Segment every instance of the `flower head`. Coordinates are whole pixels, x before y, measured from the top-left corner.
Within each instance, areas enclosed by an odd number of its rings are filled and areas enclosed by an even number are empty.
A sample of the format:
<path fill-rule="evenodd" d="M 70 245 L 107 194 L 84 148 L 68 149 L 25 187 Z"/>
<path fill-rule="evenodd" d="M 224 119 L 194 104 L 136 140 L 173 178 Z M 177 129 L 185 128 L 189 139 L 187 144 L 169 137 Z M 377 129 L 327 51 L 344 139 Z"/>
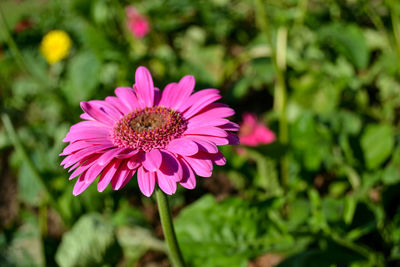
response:
<path fill-rule="evenodd" d="M 193 189 L 196 184 L 195 174 L 204 177 L 211 177 L 213 164 L 225 165 L 225 158 L 218 149 L 217 145 L 238 144 L 238 137 L 231 132 L 239 131 L 239 126 L 225 118 L 233 115 L 234 111 L 226 105 L 214 102 L 221 98 L 217 89 L 206 89 L 193 93 L 195 82 L 194 76 L 185 76 L 177 83 L 169 83 L 162 92 L 154 86 L 150 72 L 144 67 L 139 67 L 136 72 L 134 88 L 120 87 L 115 90 L 116 97 L 112 96 L 106 97 L 104 101 L 100 100 L 81 102 L 81 106 L 84 112 L 81 116 L 82 121 L 72 126 L 63 142 L 71 142 L 60 155 L 68 156 L 60 163 L 66 168 L 71 167 L 70 171 L 74 170 L 70 177 L 72 179 L 78 176 L 73 192 L 74 196 L 80 194 L 100 175 L 97 188 L 101 193 L 110 182 L 113 189 L 117 190 L 125 186 L 135 173 L 140 189 L 144 195 L 150 196 L 156 184 L 167 194 L 174 194 L 178 183 L 187 189 Z"/>
<path fill-rule="evenodd" d="M 243 120 L 241 124 L 239 135 L 240 143 L 244 145 L 252 146 L 256 146 L 260 144 L 268 144 L 274 142 L 276 138 L 275 133 L 270 130 L 263 124 L 257 121 L 256 114 L 246 113 L 243 116 Z"/>
<path fill-rule="evenodd" d="M 42 40 L 40 47 L 40 51 L 41 53 L 49 64 L 53 64 L 67 57 L 69 53 L 70 48 L 72 44 L 72 42 L 68 34 L 61 30 L 52 30 L 46 34 Z"/>
<path fill-rule="evenodd" d="M 140 14 L 138 10 L 134 7 L 130 5 L 126 7 L 125 12 L 127 17 L 126 24 L 128 28 L 134 36 L 140 39 L 147 35 L 150 30 L 150 25 L 148 19 L 144 16 Z"/>

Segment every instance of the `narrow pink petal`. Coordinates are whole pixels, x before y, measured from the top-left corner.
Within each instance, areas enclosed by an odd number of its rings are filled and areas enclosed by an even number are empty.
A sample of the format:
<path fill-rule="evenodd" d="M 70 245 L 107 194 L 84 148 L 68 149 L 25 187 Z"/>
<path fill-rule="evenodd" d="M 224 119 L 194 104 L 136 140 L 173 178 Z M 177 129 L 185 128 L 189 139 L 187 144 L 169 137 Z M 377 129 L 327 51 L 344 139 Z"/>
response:
<path fill-rule="evenodd" d="M 155 184 L 155 173 L 153 172 L 148 172 L 142 167 L 141 166 L 138 170 L 137 177 L 139 187 L 141 191 L 145 196 L 150 197 L 154 190 Z"/>
<path fill-rule="evenodd" d="M 170 97 L 171 94 L 168 92 L 173 91 L 174 91 L 176 86 L 179 84 L 175 83 L 170 83 L 168 84 L 167 84 L 163 91 L 161 93 L 161 98 L 158 104 L 160 106 L 164 106 L 169 107 L 170 105 L 171 100 Z"/>
<path fill-rule="evenodd" d="M 239 125 L 233 122 L 228 122 L 227 124 L 221 125 L 219 127 L 224 130 L 227 131 L 239 131 L 240 128 Z"/>
<path fill-rule="evenodd" d="M 206 140 L 207 141 L 212 142 L 216 145 L 225 145 L 229 144 L 229 142 L 228 138 L 218 137 L 214 136 L 198 135 L 186 135 L 186 137 L 191 138 L 198 138 L 202 140 Z"/>
<path fill-rule="evenodd" d="M 131 149 L 127 148 L 129 149 L 124 149 L 126 150 L 122 152 L 115 157 L 118 158 L 123 159 L 127 158 L 130 158 L 134 156 L 140 152 L 139 150 L 135 150 Z"/>
<path fill-rule="evenodd" d="M 99 128 L 99 129 L 94 128 L 89 130 L 83 129 L 79 130 L 71 131 L 67 134 L 63 140 L 63 142 L 72 142 L 82 140 L 86 141 L 86 139 L 108 139 L 108 132 L 104 130 Z"/>
<path fill-rule="evenodd" d="M 158 149 L 154 149 L 150 151 L 145 153 L 145 158 L 143 162 L 142 163 L 146 170 L 154 172 L 154 171 L 158 170 L 161 165 L 162 161 L 162 157 L 161 153 Z"/>
<path fill-rule="evenodd" d="M 109 96 L 105 98 L 106 103 L 107 102 L 115 108 L 119 110 L 121 113 L 126 114 L 132 111 L 133 110 L 129 108 L 118 98 L 113 96 Z"/>
<path fill-rule="evenodd" d="M 91 120 L 89 121 L 81 121 L 71 126 L 70 131 L 77 130 L 84 128 L 92 128 L 97 127 L 107 130 L 105 129 L 110 129 L 111 127 L 97 121 Z"/>
<path fill-rule="evenodd" d="M 103 166 L 107 165 L 110 161 L 114 158 L 126 148 L 115 148 L 107 151 L 103 154 L 102 154 L 98 160 L 98 165 Z"/>
<path fill-rule="evenodd" d="M 218 149 L 216 145 L 212 142 L 204 139 L 193 137 L 187 137 L 189 138 L 195 142 L 198 145 L 199 149 L 205 152 L 212 153 L 218 153 L 219 150 Z"/>
<path fill-rule="evenodd" d="M 181 155 L 187 155 L 187 156 L 196 154 L 198 151 L 198 146 L 191 140 L 187 138 L 183 137 L 184 138 L 180 138 L 172 140 L 166 147 L 167 150 L 175 153 Z"/>
<path fill-rule="evenodd" d="M 196 185 L 196 179 L 192 169 L 190 168 L 184 160 L 180 160 L 180 164 L 181 164 L 183 170 L 182 179 L 180 182 L 180 184 L 184 187 L 188 189 L 194 189 Z"/>
<path fill-rule="evenodd" d="M 187 101 L 189 97 L 192 93 L 195 85 L 195 79 L 192 75 L 187 75 L 182 78 L 176 86 L 168 86 L 164 89 L 160 103 L 160 106 L 163 106 L 170 107 L 176 110 L 179 110 L 180 106 Z"/>
<path fill-rule="evenodd" d="M 99 179 L 98 183 L 97 188 L 99 192 L 103 192 L 108 185 L 109 184 L 116 173 L 122 161 L 122 160 L 119 159 L 115 159 L 109 163 L 103 171 Z"/>
<path fill-rule="evenodd" d="M 99 155 L 95 155 L 95 156 L 90 157 L 86 160 L 70 175 L 69 180 L 70 180 L 76 177 L 85 171 L 93 165 L 97 163 L 97 159 L 99 158 Z"/>
<path fill-rule="evenodd" d="M 230 122 L 228 119 L 211 117 L 206 115 L 205 116 L 199 115 L 189 119 L 187 127 L 188 129 L 193 128 L 203 127 L 214 126 L 220 126 L 226 124 Z"/>
<path fill-rule="evenodd" d="M 83 159 L 84 158 L 93 154 L 102 152 L 104 150 L 109 148 L 109 146 L 107 145 L 97 145 L 99 146 L 94 146 L 83 149 L 66 157 L 61 163 L 61 165 L 64 165 L 65 164 L 64 168 L 68 168 L 68 167 L 73 165 L 76 162 Z"/>
<path fill-rule="evenodd" d="M 113 106 L 106 101 L 100 100 L 94 100 L 92 101 L 86 102 L 94 106 L 99 110 L 101 111 L 106 115 L 112 118 L 113 120 L 114 121 L 119 120 L 123 114 L 123 113 Z"/>
<path fill-rule="evenodd" d="M 234 110 L 223 104 L 219 103 L 213 103 L 193 115 L 207 117 L 211 119 L 223 118 L 232 116 L 235 114 Z M 188 119 L 192 117 L 194 116 L 188 116 L 185 112 L 184 117 Z"/>
<path fill-rule="evenodd" d="M 114 176 L 111 182 L 111 183 L 113 190 L 119 190 L 122 186 L 123 185 L 125 180 L 131 172 L 130 172 L 131 170 L 127 167 L 126 162 L 127 164 L 127 160 L 123 160 L 119 167 L 117 172 Z"/>
<path fill-rule="evenodd" d="M 141 66 L 136 70 L 135 77 L 135 81 L 138 98 L 140 102 L 140 100 L 144 102 L 145 106 L 149 107 L 153 106 L 154 100 L 154 87 L 152 78 L 150 73 L 147 68 Z"/>
<path fill-rule="evenodd" d="M 145 153 L 141 151 L 140 152 L 133 156 L 129 158 L 127 164 L 128 168 L 133 169 L 137 169 L 142 163 L 145 159 Z"/>
<path fill-rule="evenodd" d="M 77 196 L 78 195 L 82 193 L 88 186 L 89 188 L 90 183 L 87 183 L 86 180 L 86 173 L 88 172 L 83 172 L 82 174 L 76 182 L 73 189 L 73 195 Z"/>
<path fill-rule="evenodd" d="M 212 164 L 211 160 L 207 159 L 201 159 L 190 157 L 183 157 L 183 158 L 194 171 L 196 174 L 202 177 L 210 177 L 212 174 Z"/>
<path fill-rule="evenodd" d="M 212 127 L 204 127 L 187 129 L 184 134 L 187 135 L 204 135 L 222 137 L 227 137 L 228 135 L 228 134 L 225 130 L 219 129 L 221 128 L 210 126 Z"/>
<path fill-rule="evenodd" d="M 80 116 L 81 119 L 84 119 L 90 121 L 95 121 L 93 118 L 86 113 L 82 113 Z"/>
<path fill-rule="evenodd" d="M 162 151 L 163 159 L 163 161 L 161 165 L 159 170 L 165 175 L 176 181 L 180 181 L 182 178 L 182 168 L 180 164 L 175 155 L 167 151 Z"/>
<path fill-rule="evenodd" d="M 222 166 L 226 164 L 226 158 L 224 156 L 221 152 L 217 152 L 219 153 L 212 154 L 208 154 L 208 158 L 209 156 L 213 162 L 217 165 Z"/>
<path fill-rule="evenodd" d="M 65 147 L 62 153 L 58 154 L 61 156 L 67 155 L 80 150 L 86 148 L 93 146 L 93 144 L 90 144 L 83 141 L 77 141 L 79 142 L 72 143 Z"/>
<path fill-rule="evenodd" d="M 107 114 L 94 105 L 89 103 L 90 102 L 81 102 L 81 108 L 91 117 L 97 121 L 101 122 L 107 125 L 113 125 L 115 121 Z"/>
<path fill-rule="evenodd" d="M 184 112 L 184 117 L 189 118 L 197 113 L 205 107 L 210 104 L 220 99 L 221 97 L 218 90 L 216 89 L 206 89 L 199 91 L 190 96 L 188 100 L 183 104 L 181 106 L 178 111 Z"/>
<path fill-rule="evenodd" d="M 156 176 L 157 183 L 161 190 L 166 193 L 166 194 L 171 195 L 175 193 L 177 188 L 176 181 L 169 176 L 164 175 L 161 171 L 157 172 L 157 178 Z"/>
<path fill-rule="evenodd" d="M 137 97 L 133 89 L 128 87 L 119 87 L 115 89 L 115 93 L 120 101 L 122 102 L 125 107 L 129 112 L 127 112 L 127 113 L 131 112 L 140 107 Z"/>

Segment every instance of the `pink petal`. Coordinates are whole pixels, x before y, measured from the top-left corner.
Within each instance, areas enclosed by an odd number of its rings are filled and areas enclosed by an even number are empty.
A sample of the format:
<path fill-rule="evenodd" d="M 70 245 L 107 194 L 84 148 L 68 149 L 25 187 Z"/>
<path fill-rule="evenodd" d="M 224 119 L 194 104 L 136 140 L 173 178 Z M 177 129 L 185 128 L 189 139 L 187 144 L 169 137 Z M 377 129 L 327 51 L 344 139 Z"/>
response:
<path fill-rule="evenodd" d="M 190 96 L 190 97 L 187 102 L 182 105 L 179 110 L 179 111 L 183 112 L 184 110 L 184 114 L 185 118 L 189 118 L 197 113 L 205 107 L 210 104 L 220 99 L 221 97 L 218 90 L 216 89 L 206 89 L 199 91 Z"/>
<path fill-rule="evenodd" d="M 180 160 L 180 163 L 182 167 L 183 172 L 182 177 L 182 181 L 181 179 L 180 184 L 184 187 L 188 189 L 194 189 L 196 185 L 196 179 L 192 169 L 188 166 L 186 162 L 182 160 Z"/>
<path fill-rule="evenodd" d="M 92 101 L 86 102 L 96 107 L 105 114 L 106 114 L 110 117 L 115 121 L 120 119 L 123 114 L 123 113 L 113 106 L 106 101 L 98 100 L 94 100 Z"/>
<path fill-rule="evenodd" d="M 145 159 L 142 163 L 146 170 L 155 172 L 154 171 L 158 170 L 162 162 L 162 157 L 161 153 L 158 149 L 154 149 L 150 151 L 145 153 Z"/>
<path fill-rule="evenodd" d="M 174 194 L 176 192 L 177 186 L 175 181 L 172 177 L 165 175 L 161 172 L 159 172 L 161 171 L 157 172 L 157 183 L 161 190 L 167 194 L 170 195 Z"/>
<path fill-rule="evenodd" d="M 137 97 L 133 89 L 128 87 L 119 87 L 115 89 L 115 93 L 120 101 L 122 102 L 125 107 L 128 111 L 127 113 L 131 112 L 140 107 Z"/>
<path fill-rule="evenodd" d="M 138 170 L 137 177 L 139 187 L 141 191 L 145 196 L 150 197 L 154 190 L 155 184 L 155 173 L 153 172 L 148 172 L 142 167 L 141 166 Z"/>
<path fill-rule="evenodd" d="M 209 159 L 201 159 L 190 157 L 183 157 L 183 158 L 194 171 L 196 174 L 202 177 L 210 177 L 212 174 L 212 161 Z"/>
<path fill-rule="evenodd" d="M 193 128 L 203 127 L 214 126 L 218 126 L 226 124 L 230 122 L 228 119 L 220 118 L 213 118 L 209 116 L 205 115 L 206 116 L 198 115 L 189 119 L 187 127 L 188 129 Z"/>
<path fill-rule="evenodd" d="M 232 116 L 235 114 L 234 110 L 223 104 L 219 103 L 212 103 L 200 111 L 196 114 L 196 117 L 199 116 L 207 117 L 214 120 L 218 118 L 223 118 Z M 185 118 L 189 118 L 185 112 L 184 116 Z"/>
<path fill-rule="evenodd" d="M 103 192 L 110 182 L 116 173 L 122 161 L 123 160 L 117 159 L 115 159 L 107 165 L 105 169 L 103 171 L 99 179 L 97 188 L 99 192 Z"/>
<path fill-rule="evenodd" d="M 125 149 L 123 148 L 116 148 L 107 151 L 103 154 L 101 156 L 98 160 L 98 165 L 103 166 L 107 165 L 108 163 L 120 153 Z"/>
<path fill-rule="evenodd" d="M 192 140 L 198 145 L 199 149 L 205 152 L 212 153 L 218 153 L 218 151 L 219 151 L 217 147 L 213 142 L 199 138 L 194 137 L 190 137 L 191 141 Z"/>
<path fill-rule="evenodd" d="M 64 168 L 68 168 L 68 167 L 73 165 L 76 162 L 83 159 L 88 156 L 92 155 L 93 154 L 99 153 L 106 149 L 110 148 L 109 147 L 108 145 L 97 145 L 99 146 L 94 146 L 83 149 L 77 152 L 66 157 L 61 163 L 61 165 L 64 165 L 65 164 Z"/>
<path fill-rule="evenodd" d="M 81 102 L 81 107 L 88 115 L 94 119 L 107 125 L 113 125 L 115 121 L 106 113 L 102 110 L 100 109 L 96 106 L 87 102 Z"/>
<path fill-rule="evenodd" d="M 92 144 L 89 144 L 83 141 L 77 141 L 79 142 L 72 143 L 65 147 L 62 153 L 58 154 L 61 156 L 67 155 L 85 148 L 93 146 Z"/>
<path fill-rule="evenodd" d="M 220 152 L 219 152 L 215 154 L 210 154 L 208 155 L 211 159 L 216 165 L 222 166 L 226 164 L 226 159 L 222 153 Z"/>
<path fill-rule="evenodd" d="M 74 178 L 79 175 L 85 171 L 93 165 L 97 163 L 97 159 L 99 158 L 99 155 L 95 155 L 95 156 L 90 157 L 86 160 L 70 175 L 69 180 L 73 179 Z"/>
<path fill-rule="evenodd" d="M 239 125 L 233 122 L 228 122 L 227 124 L 221 125 L 219 127 L 224 130 L 227 131 L 239 131 L 240 128 Z"/>
<path fill-rule="evenodd" d="M 86 172 L 83 172 L 82 174 L 76 182 L 73 189 L 73 195 L 77 196 L 78 195 L 82 193 L 82 192 L 91 184 L 86 182 Z"/>
<path fill-rule="evenodd" d="M 137 93 L 139 101 L 142 101 L 145 105 L 145 106 L 149 107 L 153 106 L 154 100 L 154 87 L 152 78 L 150 73 L 147 68 L 141 66 L 136 70 L 135 77 L 135 81 Z"/>
<path fill-rule="evenodd" d="M 160 106 L 163 106 L 170 107 L 176 110 L 179 110 L 180 106 L 185 102 L 186 102 L 189 97 L 192 93 L 195 85 L 195 79 L 192 75 L 187 75 L 182 78 L 177 85 L 173 86 L 168 86 L 164 89 L 160 103 Z"/>
<path fill-rule="evenodd" d="M 229 144 L 229 142 L 228 138 L 217 137 L 215 136 L 197 135 L 188 135 L 185 137 L 192 138 L 199 138 L 199 139 L 208 141 L 214 143 L 216 145 L 225 145 Z"/>
<path fill-rule="evenodd" d="M 205 135 L 221 137 L 227 137 L 228 135 L 228 134 L 225 130 L 219 129 L 221 128 L 210 126 L 212 127 L 204 127 L 187 129 L 184 133 L 186 135 Z"/>
<path fill-rule="evenodd" d="M 166 176 L 168 176 L 172 179 L 176 181 L 180 181 L 182 177 L 182 168 L 177 159 L 174 155 L 166 151 L 162 151 L 163 159 L 163 161 L 161 165 L 159 170 Z"/>
<path fill-rule="evenodd" d="M 70 130 L 70 132 L 68 132 L 66 136 L 63 140 L 63 142 L 71 142 L 81 140 L 87 141 L 84 139 L 90 139 L 95 138 L 95 139 L 99 138 L 104 139 L 108 139 L 109 132 L 108 132 L 106 128 L 100 128 L 92 127 L 91 129 L 79 128 L 81 129 Z"/>
<path fill-rule="evenodd" d="M 127 160 L 123 160 L 123 161 L 120 165 L 117 172 L 114 176 L 111 182 L 111 183 L 113 190 L 118 190 L 123 187 L 122 186 L 127 178 L 131 173 L 131 170 L 127 167 L 126 162 L 127 164 Z"/>
<path fill-rule="evenodd" d="M 127 148 L 129 149 L 127 149 L 116 156 L 116 158 L 124 159 L 133 157 L 134 156 L 140 152 L 139 150 L 134 150 Z"/>
<path fill-rule="evenodd" d="M 115 108 L 119 110 L 121 113 L 126 114 L 132 111 L 132 110 L 125 105 L 119 98 L 113 96 L 109 96 L 105 98 L 105 101 L 111 105 Z"/>
<path fill-rule="evenodd" d="M 167 150 L 175 153 L 181 155 L 187 155 L 187 156 L 196 154 L 198 151 L 198 146 L 191 140 L 187 138 L 179 138 L 171 141 L 170 142 L 166 147 Z"/>
<path fill-rule="evenodd" d="M 136 169 L 141 165 L 145 158 L 145 153 L 141 151 L 140 152 L 128 159 L 128 160 L 127 164 L 128 168 L 132 169 Z"/>

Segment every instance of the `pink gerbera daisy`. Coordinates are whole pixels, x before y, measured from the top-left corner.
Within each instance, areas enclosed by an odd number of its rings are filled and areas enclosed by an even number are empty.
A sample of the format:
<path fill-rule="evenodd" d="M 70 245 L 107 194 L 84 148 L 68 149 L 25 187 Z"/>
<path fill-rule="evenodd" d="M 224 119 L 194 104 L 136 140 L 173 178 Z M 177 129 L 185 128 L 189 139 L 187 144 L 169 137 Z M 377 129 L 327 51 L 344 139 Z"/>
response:
<path fill-rule="evenodd" d="M 221 98 L 217 89 L 206 89 L 193 93 L 195 82 L 194 77 L 189 75 L 184 77 L 177 83 L 169 83 L 161 93 L 154 85 L 150 72 L 144 67 L 139 67 L 136 72 L 134 88 L 120 87 L 115 90 L 116 97 L 112 96 L 106 97 L 104 101 L 100 100 L 81 102 L 81 107 L 84 112 L 80 117 L 85 120 L 72 126 L 70 130 L 63 141 L 70 143 L 60 155 L 67 155 L 61 164 L 70 171 L 74 170 L 70 177 L 72 179 L 79 176 L 72 191 L 74 195 L 80 194 L 100 175 L 97 188 L 101 193 L 110 182 L 115 191 L 125 186 L 135 173 L 140 189 L 144 195 L 151 196 L 156 183 L 161 190 L 168 194 L 176 193 L 177 183 L 188 189 L 192 189 L 196 186 L 195 174 L 204 177 L 211 177 L 213 164 L 224 165 L 226 160 L 218 149 L 217 145 L 238 144 L 238 137 L 230 131 L 238 131 L 239 126 L 225 118 L 233 115 L 234 111 L 226 105 L 214 102 Z"/>

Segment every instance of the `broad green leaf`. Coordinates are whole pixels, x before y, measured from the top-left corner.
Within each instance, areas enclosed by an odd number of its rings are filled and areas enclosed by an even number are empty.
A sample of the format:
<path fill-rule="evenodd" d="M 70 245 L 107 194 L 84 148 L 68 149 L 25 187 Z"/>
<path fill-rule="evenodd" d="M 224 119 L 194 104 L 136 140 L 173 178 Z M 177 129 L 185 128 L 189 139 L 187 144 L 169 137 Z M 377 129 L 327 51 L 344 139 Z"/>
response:
<path fill-rule="evenodd" d="M 109 223 L 99 214 L 89 214 L 81 217 L 72 228 L 70 231 L 64 234 L 55 256 L 56 261 L 61 267 L 78 266 L 97 266 L 108 263 L 110 264 L 114 263 L 119 259 L 120 249 L 116 242 L 113 226 Z"/>
<path fill-rule="evenodd" d="M 186 261 L 193 266 L 246 266 L 249 259 L 270 250 L 275 250 L 284 249 L 293 244 L 291 238 L 280 231 L 274 223 L 269 219 L 268 212 L 268 207 L 271 203 L 263 203 L 255 204 L 236 198 L 230 198 L 219 203 L 215 202 L 214 198 L 210 195 L 206 195 L 191 205 L 182 210 L 177 219 L 175 224 L 179 242 L 183 251 Z"/>
<path fill-rule="evenodd" d="M 394 133 L 392 128 L 390 125 L 380 124 L 369 124 L 366 128 L 361 138 L 361 146 L 363 151 L 364 157 L 366 164 L 369 169 L 374 169 L 378 167 L 391 155 L 394 144 Z"/>
<path fill-rule="evenodd" d="M 99 83 L 99 73 L 101 66 L 101 62 L 97 58 L 92 52 L 86 51 L 88 52 L 81 52 L 71 59 L 71 61 L 68 67 L 67 78 L 66 84 L 61 88 L 70 103 L 75 105 L 81 101 L 86 100 L 93 94 L 95 90 Z"/>
<path fill-rule="evenodd" d="M 346 25 L 342 24 L 334 23 L 322 27 L 320 31 L 320 38 L 325 42 L 332 46 L 337 52 L 342 54 L 346 56 L 348 60 L 354 64 L 358 69 L 362 69 L 367 67 L 369 60 L 369 52 L 368 48 L 367 43 L 362 30 L 357 25 L 349 24 Z"/>

